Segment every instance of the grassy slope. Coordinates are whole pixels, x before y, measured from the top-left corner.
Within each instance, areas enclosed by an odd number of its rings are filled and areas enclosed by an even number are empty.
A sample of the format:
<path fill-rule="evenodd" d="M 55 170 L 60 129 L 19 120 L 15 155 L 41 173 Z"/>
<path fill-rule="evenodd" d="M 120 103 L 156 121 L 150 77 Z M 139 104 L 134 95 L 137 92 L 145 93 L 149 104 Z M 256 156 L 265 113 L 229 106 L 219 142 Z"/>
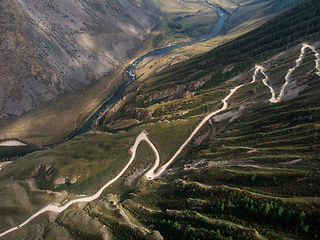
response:
<path fill-rule="evenodd" d="M 43 237 L 48 240 L 53 227 L 66 229 L 74 237 L 86 239 L 100 237 L 99 224 L 93 224 L 91 229 L 86 228 L 84 223 L 79 220 L 88 215 L 107 225 L 115 238 L 122 239 L 126 233 L 134 239 L 142 239 L 140 230 L 134 231 L 125 224 L 117 224 L 122 219 L 118 214 L 107 211 L 105 206 L 110 203 L 106 195 L 111 192 L 121 194 L 122 205 L 147 228 L 152 224 L 167 239 L 181 239 L 182 234 L 185 239 L 204 239 L 226 237 L 245 239 L 261 238 L 260 234 L 273 239 L 283 236 L 299 239 L 316 239 L 319 232 L 319 177 L 319 118 L 318 101 L 319 78 L 314 71 L 314 55 L 307 51 L 307 58 L 294 76 L 298 86 L 303 81 L 310 86 L 304 89 L 297 97 L 272 105 L 267 102 L 270 97 L 269 90 L 261 83 L 262 75 L 258 75 L 259 83 L 244 88 L 232 97 L 230 109 L 236 111 L 241 105 L 245 107 L 239 118 L 230 123 L 228 119 L 204 126 L 196 138 L 203 137 L 201 143 L 192 142 L 179 158 L 175 167 L 180 168 L 186 164 L 191 164 L 192 168 L 168 174 L 158 181 L 147 182 L 137 179 L 132 186 L 125 187 L 125 177 L 104 192 L 104 196 L 99 201 L 89 204 L 82 210 L 76 206 L 59 216 L 58 220 L 45 228 Z M 254 60 L 265 59 L 273 54 L 265 50 L 258 56 L 243 62 L 242 72 L 235 81 L 223 83 L 241 70 L 235 59 L 238 50 L 244 56 L 250 55 L 234 41 L 189 63 L 180 64 L 179 68 L 184 68 L 177 72 L 167 71 L 149 79 L 141 90 L 140 94 L 145 94 L 145 98 L 135 102 L 135 95 L 121 110 L 122 114 L 116 114 L 108 121 L 132 118 L 128 115 L 124 117 L 123 113 L 134 107 L 144 108 L 149 111 L 159 109 L 151 117 L 138 119 L 144 124 L 110 134 L 95 132 L 88 133 L 53 149 L 29 155 L 16 161 L 2 170 L 0 176 L 3 185 L 1 197 L 4 203 L 10 196 L 19 205 L 18 196 L 5 187 L 8 183 L 3 181 L 16 181 L 25 188 L 21 181 L 31 175 L 36 164 L 40 162 L 53 165 L 52 170 L 35 176 L 39 188 L 53 187 L 51 182 L 61 176 L 73 177 L 81 175 L 78 181 L 71 186 L 63 185 L 58 189 L 66 189 L 72 195 L 83 193 L 89 194 L 94 192 L 124 166 L 130 154 L 128 150 L 132 145 L 136 136 L 144 129 L 148 130 L 150 138 L 159 150 L 163 160 L 167 160 L 188 135 L 204 114 L 222 106 L 219 102 L 234 85 L 251 81 L 253 73 L 251 68 Z M 283 55 L 263 63 L 275 87 L 279 87 L 288 68 L 294 66 L 294 62 L 299 55 L 299 46 L 287 50 Z M 200 75 L 202 79 L 210 79 L 205 85 L 197 89 L 195 96 L 182 98 L 178 94 L 172 95 L 173 99 L 160 99 L 149 102 L 144 102 L 148 97 L 183 84 L 198 82 Z M 143 144 L 140 150 L 144 150 L 126 176 L 150 164 L 154 158 L 150 150 Z M 13 221 L 17 225 L 26 215 L 23 209 L 20 215 L 12 215 L 13 209 L 4 209 L 2 230 L 7 229 L 10 224 L 10 215 L 19 216 Z M 308 17 L 315 17 L 311 13 L 318 9 L 309 5 L 316 2 L 310 1 L 298 8 L 309 12 Z M 250 40 L 267 28 L 263 27 L 241 38 Z M 24 228 L 16 233 L 31 237 L 32 232 Z M 227 55 L 235 56 L 223 61 L 220 54 Z M 281 21 L 276 19 L 267 24 L 274 26 Z M 295 43 L 285 43 L 279 50 L 289 47 Z M 298 12 L 294 9 L 284 17 L 289 17 Z M 187 114 L 180 116 L 175 114 L 188 110 Z M 47 201 L 33 205 L 38 208 Z M 168 121 L 159 119 L 171 115 Z M 138 206 L 158 210 L 153 212 Z M 198 71 L 202 63 L 208 68 L 201 67 L 202 72 Z M 190 78 L 185 78 L 185 72 L 189 72 Z M 206 159 L 201 164 L 195 165 L 202 159 Z M 234 70 L 229 71 L 230 66 L 234 66 Z M 210 165 L 202 169 L 198 167 Z M 265 46 L 262 41 L 259 46 Z"/>
<path fill-rule="evenodd" d="M 290 0 L 279 3 L 273 0 L 263 1 L 228 1 L 210 0 L 209 2 L 222 8 L 228 13 L 226 20 L 221 31 L 222 34 L 210 40 L 189 46 L 183 47 L 172 51 L 165 55 L 165 57 L 149 59 L 147 64 L 144 67 L 142 62 L 138 68 L 137 75 L 139 81 L 143 81 L 150 76 L 149 75 L 162 69 L 180 62 L 186 61 L 193 58 L 195 56 L 209 51 L 214 48 L 235 38 L 259 26 L 292 7 L 299 2 Z"/>
<path fill-rule="evenodd" d="M 173 168 L 179 168 L 186 164 L 192 164 L 190 170 L 170 174 L 162 179 L 163 183 L 169 181 L 167 185 L 154 186 L 158 194 L 154 196 L 154 188 L 150 186 L 148 191 L 136 190 L 136 195 L 122 204 L 146 225 L 154 224 L 166 239 L 179 239 L 182 234 L 185 239 L 203 239 L 227 237 L 246 239 L 262 238 L 261 234 L 274 240 L 285 236 L 296 239 L 316 239 L 319 235 L 319 177 L 319 100 L 318 96 L 319 78 L 315 73 L 315 57 L 311 51 L 307 51 L 305 60 L 292 76 L 298 86 L 309 85 L 296 97 L 271 106 L 267 101 L 270 97 L 269 91 L 261 82 L 264 76 L 258 75 L 259 83 L 241 90 L 230 100 L 232 109 L 237 111 L 239 106 L 247 106 L 239 118 L 230 123 L 228 119 L 206 126 L 198 136 L 204 136 L 206 132 L 211 132 L 200 145 L 194 143 L 189 146 L 186 152 Z M 126 109 L 135 106 L 151 109 L 159 109 L 161 113 L 152 115 L 156 118 L 170 114 L 174 115 L 182 109 L 192 110 L 197 105 L 197 100 L 206 97 L 205 104 L 209 103 L 210 96 L 216 100 L 217 92 L 243 82 L 251 81 L 253 74 L 252 70 L 238 76 L 236 80 L 225 85 L 218 85 L 233 76 L 232 70 L 223 72 L 232 65 L 236 73 L 238 68 L 246 69 L 253 63 L 266 58 L 301 41 L 308 39 L 315 42 L 318 30 L 305 32 L 305 27 L 292 25 L 288 26 L 291 31 L 279 26 L 277 34 L 276 26 L 286 21 L 279 18 L 244 36 L 241 41 L 253 42 L 257 35 L 273 40 L 270 47 L 274 44 L 277 48 L 268 49 L 263 40 L 255 42 L 255 51 L 248 51 L 249 47 L 236 40 L 195 60 L 187 65 L 181 64 L 175 67 L 176 71 L 166 70 L 164 74 L 153 77 L 141 92 L 147 96 L 136 102 L 131 100 Z M 191 73 L 198 73 L 198 76 L 212 75 L 212 83 L 208 82 L 192 99 L 169 100 L 164 98 L 153 102 L 144 102 L 148 97 L 199 78 L 195 76 L 190 78 Z M 299 45 L 264 63 L 272 85 L 279 90 L 287 70 L 293 66 L 300 53 Z M 317 2 L 311 1 L 285 14 L 285 18 L 302 19 L 295 14 L 302 12 L 315 21 L 319 17 Z M 142 209 L 137 206 L 143 206 L 162 211 L 153 213 Z M 286 32 L 285 42 L 281 42 L 281 31 Z M 237 59 L 244 59 L 241 66 L 237 65 Z M 268 36 L 268 29 L 273 29 L 272 34 Z M 178 118 L 188 119 L 188 115 Z M 185 180 L 175 181 L 178 177 Z M 198 168 L 209 165 L 212 167 Z M 319 25 L 313 25 L 316 30 Z M 222 56 L 232 56 L 223 59 Z"/>
<path fill-rule="evenodd" d="M 212 9 L 207 7 L 202 4 L 196 4 L 200 1 L 195 1 L 191 3 L 188 1 L 183 1 L 179 2 L 173 1 L 169 3 L 167 2 L 163 3 L 163 7 L 162 7 L 165 12 L 164 20 L 162 24 L 153 34 L 154 35 L 153 42 L 153 47 L 156 48 L 167 46 L 170 44 L 176 44 L 193 40 L 201 37 L 209 33 L 214 26 L 218 18 L 216 12 Z"/>

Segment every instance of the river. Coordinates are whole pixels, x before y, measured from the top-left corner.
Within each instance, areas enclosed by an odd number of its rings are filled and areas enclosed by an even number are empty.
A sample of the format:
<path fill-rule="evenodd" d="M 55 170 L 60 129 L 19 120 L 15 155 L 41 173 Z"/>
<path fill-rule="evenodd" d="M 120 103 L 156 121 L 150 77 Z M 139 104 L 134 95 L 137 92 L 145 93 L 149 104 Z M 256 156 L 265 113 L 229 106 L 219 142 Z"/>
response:
<path fill-rule="evenodd" d="M 141 56 L 134 61 L 132 63 L 125 71 L 127 79 L 123 84 L 119 86 L 110 99 L 105 102 L 95 111 L 81 128 L 75 130 L 59 143 L 54 145 L 55 146 L 61 143 L 69 140 L 90 130 L 92 123 L 98 118 L 99 114 L 107 108 L 111 104 L 120 98 L 126 87 L 133 82 L 136 78 L 135 69 L 138 64 L 144 59 L 148 57 L 155 56 L 159 56 L 164 54 L 172 50 L 180 47 L 194 44 L 203 41 L 205 41 L 217 35 L 221 29 L 225 20 L 226 20 L 225 13 L 220 9 L 215 7 L 211 4 L 207 2 L 200 2 L 209 7 L 214 9 L 220 16 L 220 17 L 216 24 L 210 33 L 203 37 L 199 39 L 192 41 L 157 49 Z M 45 149 L 32 146 L 26 146 L 4 147 L 0 146 L 0 160 L 4 158 L 7 159 L 11 159 L 19 156 L 23 156 L 28 153 Z"/>

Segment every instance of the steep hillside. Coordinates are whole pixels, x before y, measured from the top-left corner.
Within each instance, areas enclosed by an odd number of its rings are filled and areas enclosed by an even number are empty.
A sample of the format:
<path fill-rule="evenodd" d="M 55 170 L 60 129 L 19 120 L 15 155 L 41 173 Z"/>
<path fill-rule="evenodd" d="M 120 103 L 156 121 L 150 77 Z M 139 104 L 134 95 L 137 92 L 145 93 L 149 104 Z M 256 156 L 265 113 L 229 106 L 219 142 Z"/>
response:
<path fill-rule="evenodd" d="M 226 22 L 222 31 L 230 33 L 236 33 L 244 29 L 249 29 L 255 26 L 260 26 L 261 22 L 265 22 L 265 16 L 268 15 L 272 18 L 278 14 L 281 13 L 289 8 L 294 6 L 303 0 L 289 0 L 279 1 L 275 0 L 267 1 L 249 1 L 242 0 L 238 1 L 229 1 L 232 3 L 227 5 L 228 6 L 233 5 L 233 8 L 228 9 L 226 10 L 233 13 L 235 12 L 238 14 L 232 14 Z M 212 2 L 219 2 L 219 0 L 209 0 Z M 252 14 L 248 14 L 249 11 Z"/>
<path fill-rule="evenodd" d="M 1 43 L 3 51 L 1 65 L 5 66 L 1 73 L 1 89 L 0 102 L 1 116 L 5 117 L 9 115 L 20 115 L 43 102 L 55 99 L 62 93 L 82 89 L 107 73 L 113 70 L 141 46 L 142 42 L 157 23 L 162 13 L 157 7 L 148 1 L 142 1 L 138 3 L 132 3 L 128 1 L 106 1 L 102 2 L 90 1 L 18 1 L 3 1 L 1 14 L 2 26 Z"/>
<path fill-rule="evenodd" d="M 320 6 L 318 0 L 307 1 L 256 29 L 207 53 L 152 74 L 136 88 L 127 91 L 127 95 L 110 110 L 103 125 L 54 148 L 34 153 L 18 159 L 7 165 L 0 172 L 0 208 L 0 233 L 19 225 L 14 231 L 0 237 L 10 239 L 241 239 L 318 239 L 320 235 L 320 172 L 319 168 L 320 136 L 319 90 L 320 86 Z M 56 211 L 42 214 L 30 220 L 26 226 L 20 225 L 45 206 Z"/>
<path fill-rule="evenodd" d="M 262 1 L 256 0 L 252 1 L 246 0 L 239 1 L 217 0 L 207 0 L 212 4 L 221 8 L 226 12 L 226 19 L 218 36 L 207 41 L 177 49 L 169 53 L 166 58 L 154 58 L 144 62 L 147 67 L 138 66 L 137 73 L 138 80 L 143 81 L 155 72 L 158 72 L 171 65 L 189 60 L 195 56 L 208 52 L 212 49 L 217 47 L 238 37 L 265 23 L 271 19 L 293 7 L 301 1 L 291 0 L 280 1 L 270 0 Z M 195 0 L 191 2 L 197 2 Z M 226 49 L 222 50 L 226 52 Z"/>
<path fill-rule="evenodd" d="M 50 144 L 61 140 L 76 128 L 82 125 L 97 106 L 110 97 L 119 83 L 123 81 L 122 74 L 126 63 L 134 53 L 139 54 L 153 49 L 162 45 L 189 40 L 206 34 L 214 24 L 217 19 L 215 11 L 201 4 L 178 1 L 111 1 L 100 2 L 88 1 L 71 2 L 48 1 L 50 2 L 20 1 L 21 6 L 17 3 L 13 5 L 8 5 L 5 11 L 8 15 L 21 13 L 12 24 L 16 27 L 9 31 L 14 35 L 23 32 L 24 44 L 28 43 L 28 55 L 25 50 L 23 54 L 17 55 L 24 47 L 16 46 L 6 53 L 6 59 L 16 59 L 17 63 L 3 64 L 5 72 L 3 78 L 10 77 L 11 81 L 2 81 L 2 106 L 1 129 L 0 138 L 16 138 L 37 144 Z M 180 21 L 186 28 L 192 26 L 194 34 L 193 38 L 171 30 L 166 24 L 176 17 L 184 18 Z M 168 31 L 167 35 L 159 41 L 158 35 Z M 8 40 L 4 39 L 3 44 Z M 6 38 L 5 34 L 1 35 Z"/>
<path fill-rule="evenodd" d="M 38 61 L 36 57 L 36 50 L 25 28 L 25 20 L 24 15 L 17 1 L 2 1 L 0 7 L 1 30 L 0 41 L 1 50 L 0 63 L 1 66 L 0 71 L 0 102 L 1 118 L 11 114 L 19 115 L 26 109 L 30 109 L 32 105 L 32 98 L 38 98 L 50 100 L 55 99 L 55 87 L 51 86 L 57 81 L 56 73 L 48 66 Z M 38 82 L 33 76 L 37 75 L 39 79 Z M 42 82 L 47 82 L 50 84 L 46 85 L 42 84 Z M 39 96 L 35 96 L 36 91 Z M 34 91 L 30 90 L 32 89 L 37 89 Z"/>

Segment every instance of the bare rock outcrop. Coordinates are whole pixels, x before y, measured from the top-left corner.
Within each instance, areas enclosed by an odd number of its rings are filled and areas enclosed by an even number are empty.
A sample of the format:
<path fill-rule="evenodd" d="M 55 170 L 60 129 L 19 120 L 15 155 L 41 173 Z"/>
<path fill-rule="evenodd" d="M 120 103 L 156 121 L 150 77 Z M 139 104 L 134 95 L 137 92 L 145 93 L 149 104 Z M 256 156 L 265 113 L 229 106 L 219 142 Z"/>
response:
<path fill-rule="evenodd" d="M 136 97 L 136 101 L 139 101 L 145 98 L 144 103 L 148 103 L 153 101 L 155 100 L 166 99 L 163 101 L 170 101 L 176 99 L 186 98 L 190 98 L 194 96 L 194 94 L 196 93 L 192 92 L 203 86 L 211 77 L 212 76 L 208 76 L 194 83 L 181 85 L 159 92 L 151 94 L 143 94 L 139 95 Z"/>
<path fill-rule="evenodd" d="M 106 126 L 111 130 L 115 130 L 127 128 L 134 125 L 141 123 L 140 121 L 135 119 L 130 119 L 132 120 L 125 120 L 113 122 L 110 123 Z"/>
<path fill-rule="evenodd" d="M 79 176 L 77 177 L 71 177 L 73 178 L 65 177 L 61 177 L 57 178 L 54 182 L 54 185 L 69 184 L 73 184 L 81 177 Z"/>
<path fill-rule="evenodd" d="M 148 109 L 133 107 L 135 108 L 129 109 L 127 110 L 124 115 L 126 115 L 124 116 L 130 115 L 137 119 L 141 119 L 149 117 L 152 117 L 152 112 L 153 114 L 154 110 L 150 111 Z"/>
<path fill-rule="evenodd" d="M 38 163 L 35 167 L 35 168 L 31 174 L 30 173 L 30 177 L 34 177 L 38 172 L 40 168 L 42 168 L 47 172 L 51 171 L 49 170 L 52 169 L 52 164 L 45 162 L 42 162 Z"/>

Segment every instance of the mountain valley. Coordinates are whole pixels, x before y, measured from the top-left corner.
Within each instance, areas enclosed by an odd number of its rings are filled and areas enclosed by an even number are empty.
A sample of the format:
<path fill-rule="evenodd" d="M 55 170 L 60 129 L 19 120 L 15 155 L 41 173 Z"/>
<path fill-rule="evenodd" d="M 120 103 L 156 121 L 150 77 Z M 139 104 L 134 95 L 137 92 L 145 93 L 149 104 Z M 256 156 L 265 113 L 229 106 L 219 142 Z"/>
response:
<path fill-rule="evenodd" d="M 295 1 L 238 1 L 207 0 L 223 8 L 228 16 L 220 36 L 207 41 L 175 49 L 164 55 L 147 58 L 136 66 L 136 80 L 125 89 L 120 99 L 109 106 L 97 126 L 94 122 L 90 131 L 54 147 L 15 159 L 0 170 L 0 199 L 1 239 L 240 239 L 318 239 L 320 235 L 320 124 L 319 96 L 320 82 L 320 5 L 317 0 Z M 99 80 L 85 91 L 75 92 L 72 97 L 62 95 L 57 101 L 62 106 L 64 100 L 77 96 L 88 104 L 97 99 L 94 106 L 111 95 L 111 91 L 89 97 L 89 93 L 101 93 L 101 86 L 115 87 L 122 77 L 124 64 L 103 80 Z M 181 23 L 181 30 L 165 23 L 157 29 L 150 29 L 154 37 L 163 34 L 163 39 L 155 45 L 187 41 L 190 36 L 180 31 L 188 24 L 185 13 L 177 20 L 175 13 L 171 13 L 172 25 Z M 125 2 L 146 9 L 162 9 L 154 19 L 149 13 L 146 17 L 155 24 L 166 2 L 158 0 L 149 5 L 143 1 L 114 1 L 114 7 Z M 83 103 L 65 122 L 71 125 L 63 131 L 64 135 L 77 124 L 70 120 L 79 115 L 84 118 L 94 108 L 85 110 Z M 50 140 L 28 134 L 23 139 L 32 140 L 36 143 L 51 143 L 60 140 L 62 134 Z M 27 118 L 34 119 L 32 110 L 16 119 L 12 129 Z M 140 55 L 156 43 L 147 39 L 136 54 Z M 46 107 L 37 114 L 51 115 L 53 111 Z M 47 71 L 54 74 L 53 65 L 46 63 Z M 203 25 L 198 30 L 200 35 L 208 25 Z M 51 106 L 57 110 L 61 109 L 54 101 Z M 208 11 L 200 17 L 201 21 L 207 18 Z M 9 133 L 8 128 L 3 128 L 2 134 Z M 242 19 L 237 26 L 237 17 Z M 113 86 L 110 79 L 116 79 Z M 248 7 L 245 12 L 241 5 Z"/>
<path fill-rule="evenodd" d="M 79 2 L 77 6 L 67 2 L 61 4 L 61 9 L 56 6 L 54 11 L 51 3 L 21 2 L 24 13 L 20 9 L 21 15 L 15 21 L 22 26 L 17 30 L 13 29 L 10 34 L 21 31 L 25 44 L 29 44 L 30 53 L 24 55 L 25 60 L 17 56 L 22 63 L 10 64 L 10 70 L 3 74 L 3 79 L 8 78 L 11 72 L 20 72 L 15 69 L 24 69 L 21 77 L 11 75 L 10 79 L 3 88 L 2 111 L 0 134 L 1 139 L 18 139 L 35 145 L 47 145 L 59 142 L 73 132 L 80 128 L 92 113 L 105 101 L 111 96 L 115 88 L 124 81 L 122 74 L 131 57 L 136 57 L 155 48 L 195 39 L 205 35 L 217 20 L 217 13 L 202 4 L 198 4 L 175 0 L 175 1 L 162 0 L 160 1 L 113 1 L 99 4 L 92 2 Z M 287 8 L 272 12 L 272 7 L 278 5 L 272 0 L 262 2 L 256 1 L 244 1 L 237 3 L 226 2 L 222 5 L 229 14 L 224 29 L 225 34 L 204 42 L 174 50 L 165 58 L 160 58 L 161 63 L 154 66 L 159 68 L 189 59 L 193 56 L 207 51 L 267 21 Z M 124 38 L 123 42 L 117 40 L 118 45 L 125 44 L 120 48 L 124 51 L 122 55 L 116 54 L 117 50 L 111 39 L 118 39 Z M 144 9 L 148 10 L 144 14 L 146 21 L 138 23 L 134 16 Z M 124 30 L 127 21 L 131 21 L 137 29 L 133 32 Z M 103 21 L 107 22 L 111 19 L 115 19 L 110 26 L 103 28 Z M 177 25 L 181 25 L 181 29 L 169 27 L 172 20 Z M 253 10 L 256 14 L 246 20 L 242 16 L 250 15 Z M 16 50 L 8 52 L 8 58 L 17 59 L 12 57 Z M 287 1 L 289 7 L 299 2 L 297 1 Z M 102 26 L 96 29 L 92 24 L 96 21 Z M 58 17 L 63 13 L 74 17 Z M 111 7 L 108 11 L 104 8 L 106 4 Z M 102 37 L 110 41 L 101 42 Z M 122 9 L 120 17 L 117 8 Z M 102 53 L 108 54 L 102 59 Z M 125 47 L 128 42 L 129 37 L 131 43 Z M 142 45 L 141 51 L 136 50 Z M 149 65 L 154 65 L 154 59 Z M 147 71 L 143 76 L 149 76 Z M 75 22 L 75 15 L 79 19 Z M 115 32 L 116 27 L 121 30 Z M 93 41 L 93 35 L 97 41 Z M 131 13 L 125 15 L 127 11 Z M 239 26 L 234 25 L 238 22 Z"/>

